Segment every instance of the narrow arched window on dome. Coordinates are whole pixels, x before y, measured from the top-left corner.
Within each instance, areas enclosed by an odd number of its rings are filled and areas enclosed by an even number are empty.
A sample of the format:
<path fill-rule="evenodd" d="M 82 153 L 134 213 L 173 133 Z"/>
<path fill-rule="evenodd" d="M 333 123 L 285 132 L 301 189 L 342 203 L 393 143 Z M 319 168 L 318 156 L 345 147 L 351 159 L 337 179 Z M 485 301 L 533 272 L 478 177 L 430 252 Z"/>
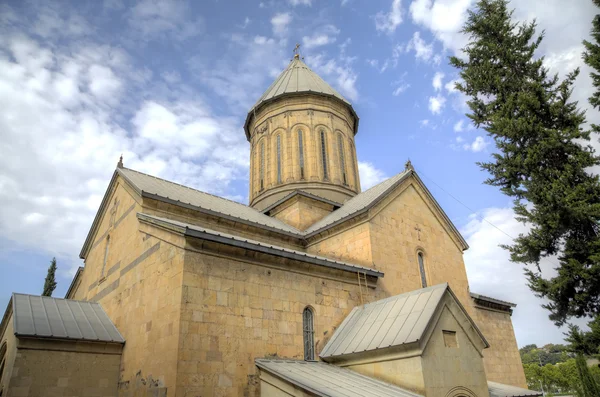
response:
<path fill-rule="evenodd" d="M 281 135 L 277 135 L 276 142 L 276 153 L 277 159 L 276 157 L 277 163 L 277 183 L 281 183 L 282 181 L 281 159 Z"/>
<path fill-rule="evenodd" d="M 313 312 L 310 307 L 306 307 L 303 312 L 303 330 L 304 352 L 304 360 L 311 361 L 315 359 L 314 350 L 314 321 Z"/>
<path fill-rule="evenodd" d="M 422 252 L 418 252 L 418 262 L 421 280 L 422 288 L 423 288 L 427 287 L 427 283 L 425 270 L 424 261 L 424 257 Z"/>
<path fill-rule="evenodd" d="M 322 157 L 323 177 L 325 180 L 329 179 L 328 173 L 327 160 L 327 156 L 326 141 L 325 132 L 324 130 L 320 130 L 321 152 Z"/>
<path fill-rule="evenodd" d="M 102 277 L 103 279 L 106 266 L 108 259 L 109 251 L 110 239 L 110 235 L 108 235 L 106 239 L 105 251 L 104 256 L 103 264 L 101 272 L 101 279 Z"/>
<path fill-rule="evenodd" d="M 351 166 L 353 174 L 354 182 L 355 189 L 358 189 L 358 184 L 359 186 L 356 168 L 357 167 L 356 152 L 354 145 L 353 146 L 352 141 L 350 145 L 351 153 L 351 162 L 352 162 Z"/>
<path fill-rule="evenodd" d="M 259 156 L 260 154 L 259 165 L 259 180 L 260 190 L 261 192 L 264 188 L 264 166 L 265 162 L 264 143 L 264 139 L 260 144 L 260 151 Z"/>
<path fill-rule="evenodd" d="M 298 129 L 298 142 L 299 158 L 300 178 L 300 179 L 304 179 L 304 158 L 303 131 L 300 129 Z"/>
<path fill-rule="evenodd" d="M 343 138 L 341 134 L 338 134 L 338 146 L 339 156 L 341 171 L 342 181 L 344 185 L 347 185 L 346 164 L 345 159 L 344 149 Z"/>

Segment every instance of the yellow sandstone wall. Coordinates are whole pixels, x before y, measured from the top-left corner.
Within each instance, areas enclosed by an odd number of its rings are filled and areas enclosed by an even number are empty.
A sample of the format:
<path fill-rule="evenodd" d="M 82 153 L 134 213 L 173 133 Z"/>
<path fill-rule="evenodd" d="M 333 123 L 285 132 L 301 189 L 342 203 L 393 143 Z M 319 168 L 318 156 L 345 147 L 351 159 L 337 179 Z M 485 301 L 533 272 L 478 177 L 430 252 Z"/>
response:
<path fill-rule="evenodd" d="M 91 344 L 79 344 L 72 342 L 63 343 L 54 341 L 36 341 L 24 342 L 25 346 L 21 346 L 23 341 L 19 341 L 19 345 L 14 363 L 13 373 L 7 395 L 12 397 L 65 396 L 88 396 L 111 397 L 117 396 L 117 388 L 120 364 L 120 346 L 104 347 Z"/>
<path fill-rule="evenodd" d="M 484 357 L 485 368 L 488 380 L 517 386 L 527 388 L 525 376 L 521 359 L 519 352 L 510 315 L 507 313 L 476 307 L 474 319 L 492 347 L 483 351 Z"/>
<path fill-rule="evenodd" d="M 3 390 L 6 394 L 12 375 L 13 367 L 17 351 L 17 340 L 14 334 L 12 313 L 8 320 L 5 331 L 0 337 L 0 354 L 5 350 L 4 357 L 0 356 L 0 366 L 4 366 L 0 371 L 0 390 Z M 12 309 L 8 309 L 12 312 Z"/>
<path fill-rule="evenodd" d="M 110 200 L 111 204 L 102 218 L 91 249 L 87 257 L 80 287 L 75 293 L 74 299 L 98 301 L 126 340 L 122 358 L 119 395 L 126 396 L 136 396 L 146 390 L 153 390 L 157 393 L 174 392 L 177 369 L 177 351 L 180 322 L 181 290 L 183 274 L 183 237 L 156 229 L 149 235 L 135 216 L 142 208 L 136 194 L 120 178 Z M 102 273 L 107 236 L 110 236 L 108 254 L 103 277 Z M 111 214 L 116 199 L 118 204 L 115 214 Z"/>
<path fill-rule="evenodd" d="M 333 211 L 333 205 L 322 202 L 303 196 L 296 196 L 285 202 L 270 211 L 270 216 L 280 220 L 285 223 L 294 227 L 299 230 L 303 231 L 315 223 L 329 214 Z"/>
<path fill-rule="evenodd" d="M 261 209 L 266 207 L 296 188 L 316 189 L 319 195 L 340 203 L 360 191 L 360 186 L 354 142 L 354 118 L 346 106 L 333 100 L 314 95 L 303 95 L 279 99 L 261 108 L 249 126 L 251 134 L 250 177 L 250 190 L 249 194 L 251 206 Z M 321 129 L 326 133 L 326 158 L 328 177 L 324 176 L 320 136 Z M 301 177 L 300 170 L 298 130 L 303 130 L 304 178 Z M 263 190 L 260 185 L 260 146 L 265 143 Z M 280 136 L 281 182 L 277 181 L 277 136 Z M 344 157 L 343 168 L 338 143 L 338 136 L 342 136 Z M 343 179 L 344 172 L 346 177 L 345 183 Z"/>
<path fill-rule="evenodd" d="M 420 355 L 408 358 L 370 363 L 349 365 L 348 368 L 365 375 L 370 376 L 418 393 L 424 393 L 425 389 L 425 381 L 423 373 L 423 363 Z"/>
<path fill-rule="evenodd" d="M 269 357 L 303 358 L 302 311 L 309 305 L 314 311 L 316 356 L 321 351 L 334 330 L 360 300 L 358 287 L 353 277 L 338 271 L 328 271 L 263 255 L 229 251 L 221 246 L 221 255 L 235 254 L 248 257 L 247 262 L 216 254 L 187 251 L 185 262 L 181 333 L 179 351 L 179 366 L 177 378 L 177 396 L 197 395 L 208 396 L 254 396 L 259 382 L 254 358 Z M 203 249 L 211 248 L 205 243 L 201 243 Z M 217 251 L 220 247 L 214 246 L 210 251 Z M 193 242 L 189 249 L 196 249 Z"/>

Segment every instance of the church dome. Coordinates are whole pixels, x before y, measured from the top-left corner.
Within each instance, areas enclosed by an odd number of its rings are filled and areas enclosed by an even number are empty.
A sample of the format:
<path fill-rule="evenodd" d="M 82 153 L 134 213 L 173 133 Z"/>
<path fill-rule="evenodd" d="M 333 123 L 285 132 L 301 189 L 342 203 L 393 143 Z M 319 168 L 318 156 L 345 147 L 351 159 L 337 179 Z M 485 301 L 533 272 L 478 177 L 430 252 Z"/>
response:
<path fill-rule="evenodd" d="M 287 67 L 268 88 L 249 111 L 246 120 L 244 127 L 248 139 L 250 135 L 248 129 L 251 119 L 254 114 L 262 105 L 284 96 L 310 93 L 335 98 L 348 106 L 356 121 L 354 128 L 356 134 L 358 126 L 358 117 L 352 107 L 351 103 L 307 66 L 299 56 L 295 54 L 294 58 Z"/>
<path fill-rule="evenodd" d="M 358 127 L 358 118 L 350 102 L 308 67 L 297 54 L 288 66 L 276 79 L 248 112 L 244 128 L 251 149 L 249 191 L 250 205 L 262 211 L 296 192 L 302 192 L 307 197 L 321 197 L 329 207 L 332 202 L 341 204 L 361 191 L 354 138 Z"/>

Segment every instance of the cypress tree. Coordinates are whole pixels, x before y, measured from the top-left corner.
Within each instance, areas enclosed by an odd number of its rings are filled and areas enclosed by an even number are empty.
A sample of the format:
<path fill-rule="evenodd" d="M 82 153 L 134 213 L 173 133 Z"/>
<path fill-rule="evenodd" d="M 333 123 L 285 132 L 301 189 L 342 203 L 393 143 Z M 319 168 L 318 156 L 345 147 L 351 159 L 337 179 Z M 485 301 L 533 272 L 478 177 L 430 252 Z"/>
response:
<path fill-rule="evenodd" d="M 585 359 L 583 355 L 578 354 L 576 358 L 576 363 L 579 376 L 581 383 L 582 397 L 596 397 L 600 396 L 600 389 L 591 374 L 589 368 Z"/>
<path fill-rule="evenodd" d="M 600 310 L 600 186 L 598 178 L 587 173 L 586 169 L 600 163 L 591 146 L 583 143 L 590 140 L 590 132 L 581 128 L 585 121 L 584 114 L 570 98 L 578 70 L 569 73 L 563 81 L 543 67 L 543 58 L 535 59 L 534 55 L 543 39 L 543 35 L 536 35 L 536 22 L 522 23 L 514 22 L 506 0 L 479 0 L 474 10 L 470 11 L 462 32 L 469 36 L 470 41 L 464 49 L 465 59 L 451 57 L 450 64 L 459 69 L 462 80 L 455 87 L 469 97 L 470 118 L 476 127 L 484 129 L 494 139 L 498 152 L 493 154 L 492 161 L 478 164 L 491 175 L 485 182 L 500 189 L 503 193 L 513 198 L 516 219 L 531 226 L 529 232 L 518 236 L 512 245 L 506 246 L 513 262 L 534 265 L 525 270 L 530 287 L 535 294 L 550 300 L 544 307 L 551 311 L 550 318 L 558 325 L 563 325 L 570 316 L 592 316 Z M 539 261 L 556 255 L 558 261 L 551 259 L 558 274 L 551 278 L 543 278 Z"/>
<path fill-rule="evenodd" d="M 55 277 L 55 273 L 57 268 L 56 262 L 56 258 L 53 258 L 49 267 L 47 273 L 45 280 L 42 296 L 46 296 L 50 297 L 55 289 L 57 284 Z"/>
<path fill-rule="evenodd" d="M 597 14 L 594 18 L 592 24 L 591 36 L 594 42 L 592 42 L 585 40 L 583 42 L 585 48 L 585 52 L 583 54 L 583 61 L 594 70 L 591 72 L 592 84 L 596 90 L 589 99 L 589 103 L 597 110 L 600 110 L 600 15 Z M 593 129 L 596 133 L 600 133 L 600 126 L 593 125 Z M 596 6 L 600 7 L 600 0 L 592 0 Z"/>

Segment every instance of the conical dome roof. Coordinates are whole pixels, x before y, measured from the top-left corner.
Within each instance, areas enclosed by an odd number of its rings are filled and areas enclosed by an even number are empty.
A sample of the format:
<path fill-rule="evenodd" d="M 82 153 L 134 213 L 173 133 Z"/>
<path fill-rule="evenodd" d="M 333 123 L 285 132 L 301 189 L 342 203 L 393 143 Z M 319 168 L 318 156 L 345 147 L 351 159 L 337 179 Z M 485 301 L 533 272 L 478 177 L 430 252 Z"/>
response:
<path fill-rule="evenodd" d="M 263 94 L 249 111 L 244 127 L 246 131 L 246 134 L 249 138 L 249 133 L 248 128 L 251 117 L 258 108 L 262 105 L 283 96 L 304 93 L 312 93 L 326 96 L 338 99 L 347 105 L 358 122 L 358 118 L 352 107 L 351 103 L 313 71 L 296 55 L 288 66 L 277 78 Z"/>

